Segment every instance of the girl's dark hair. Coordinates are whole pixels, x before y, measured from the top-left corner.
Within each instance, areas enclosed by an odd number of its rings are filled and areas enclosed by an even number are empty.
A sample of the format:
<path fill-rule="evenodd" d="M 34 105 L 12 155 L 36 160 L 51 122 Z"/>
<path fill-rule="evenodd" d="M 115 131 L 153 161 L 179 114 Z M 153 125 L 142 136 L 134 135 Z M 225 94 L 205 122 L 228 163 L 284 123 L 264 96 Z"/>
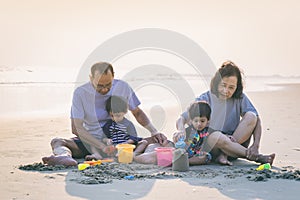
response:
<path fill-rule="evenodd" d="M 124 98 L 117 96 L 112 96 L 108 98 L 106 102 L 106 111 L 109 113 L 118 113 L 122 112 L 126 113 L 128 110 L 128 105 Z"/>
<path fill-rule="evenodd" d="M 188 112 L 190 119 L 194 119 L 196 117 L 205 117 L 209 120 L 210 120 L 211 110 L 211 109 L 208 103 L 200 101 L 201 102 L 196 102 L 192 104 L 189 108 Z"/>
<path fill-rule="evenodd" d="M 237 77 L 237 87 L 232 97 L 237 99 L 240 98 L 241 98 L 243 91 L 242 74 L 240 69 L 234 63 L 230 61 L 225 61 L 227 62 L 224 62 L 217 72 L 216 72 L 214 77 L 212 78 L 210 86 L 211 92 L 217 96 L 217 97 L 219 96 L 218 91 L 218 86 L 222 79 L 222 78 L 227 77 L 233 76 Z"/>
<path fill-rule="evenodd" d="M 91 75 L 94 77 L 96 71 L 97 71 L 101 74 L 107 74 L 109 70 L 110 72 L 111 70 L 112 75 L 114 75 L 114 71 L 112 65 L 110 63 L 104 62 L 97 62 L 99 63 L 95 63 L 91 68 Z"/>

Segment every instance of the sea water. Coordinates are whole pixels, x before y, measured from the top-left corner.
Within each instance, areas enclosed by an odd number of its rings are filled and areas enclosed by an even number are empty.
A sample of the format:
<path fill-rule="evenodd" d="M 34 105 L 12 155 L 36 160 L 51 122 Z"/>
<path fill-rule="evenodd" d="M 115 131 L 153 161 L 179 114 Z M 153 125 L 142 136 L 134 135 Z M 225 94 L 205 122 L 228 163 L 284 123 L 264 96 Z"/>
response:
<path fill-rule="evenodd" d="M 2 117 L 39 114 L 63 114 L 69 116 L 73 92 L 76 87 L 83 83 L 76 83 L 76 69 L 71 74 L 68 70 L 57 72 L 53 69 L 52 73 L 32 72 L 14 70 L 6 71 L 4 69 L 0 71 L 0 108 Z M 208 78 L 193 74 L 180 74 L 183 76 L 179 76 L 172 74 L 163 74 L 160 72 L 155 72 L 151 76 L 147 75 L 129 79 L 127 81 L 134 89 L 142 103 L 140 106 L 147 114 L 158 128 L 160 130 L 166 130 L 166 128 L 174 127 L 174 122 L 179 115 L 187 108 L 194 98 L 209 89 L 209 83 Z M 294 83 L 300 83 L 300 77 L 264 76 L 247 76 L 244 78 L 245 84 L 245 92 L 254 92 L 280 90 L 283 86 L 279 84 Z M 115 76 L 121 79 L 125 76 Z M 134 117 L 129 115 L 130 120 Z M 187 83 L 183 87 L 182 83 Z M 138 130 L 143 130 L 140 126 Z M 88 74 L 86 79 L 88 82 Z"/>

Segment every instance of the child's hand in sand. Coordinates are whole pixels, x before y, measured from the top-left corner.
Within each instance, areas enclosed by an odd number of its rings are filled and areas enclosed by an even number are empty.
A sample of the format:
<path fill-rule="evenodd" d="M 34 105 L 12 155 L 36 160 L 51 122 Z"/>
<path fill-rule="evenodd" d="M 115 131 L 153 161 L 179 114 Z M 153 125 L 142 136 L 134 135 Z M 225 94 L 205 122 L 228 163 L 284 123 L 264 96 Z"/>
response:
<path fill-rule="evenodd" d="M 106 145 L 108 145 L 108 146 L 113 144 L 112 141 L 112 139 L 107 139 L 106 141 Z"/>
<path fill-rule="evenodd" d="M 186 133 L 184 132 L 186 131 L 178 131 L 174 133 L 173 136 L 173 142 L 175 143 L 181 138 L 185 138 Z"/>
<path fill-rule="evenodd" d="M 109 156 L 113 156 L 115 153 L 116 152 L 116 148 L 112 145 L 110 145 L 106 146 L 103 150 L 103 152 L 107 154 Z"/>

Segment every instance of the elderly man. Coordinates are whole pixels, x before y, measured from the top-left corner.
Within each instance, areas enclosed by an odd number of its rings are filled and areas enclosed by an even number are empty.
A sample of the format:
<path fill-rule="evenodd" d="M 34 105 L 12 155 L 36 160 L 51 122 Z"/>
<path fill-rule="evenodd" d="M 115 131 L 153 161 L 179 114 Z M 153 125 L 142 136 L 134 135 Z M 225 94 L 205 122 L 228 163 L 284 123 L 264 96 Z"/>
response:
<path fill-rule="evenodd" d="M 106 156 L 112 155 L 112 150 L 111 146 L 106 146 L 102 141 L 104 135 L 101 128 L 110 117 L 105 108 L 105 103 L 108 98 L 113 95 L 121 96 L 123 98 L 128 101 L 129 108 L 139 124 L 146 128 L 151 134 L 150 141 L 162 145 L 166 145 L 168 142 L 165 136 L 157 131 L 143 111 L 139 108 L 140 102 L 132 88 L 126 82 L 114 78 L 114 70 L 111 64 L 104 62 L 100 62 L 95 64 L 91 67 L 90 82 L 86 83 L 75 90 L 73 96 L 71 112 L 71 119 L 72 133 L 78 136 L 70 139 L 54 138 L 51 142 L 54 155 L 42 158 L 44 163 L 50 165 L 59 165 L 72 166 L 77 164 L 77 162 L 74 158 L 87 158 L 91 159 L 90 147 L 92 146 L 99 151 L 99 155 Z M 141 161 L 144 162 L 153 162 L 153 160 L 148 161 Z M 101 159 L 101 157 L 97 157 L 96 159 Z"/>

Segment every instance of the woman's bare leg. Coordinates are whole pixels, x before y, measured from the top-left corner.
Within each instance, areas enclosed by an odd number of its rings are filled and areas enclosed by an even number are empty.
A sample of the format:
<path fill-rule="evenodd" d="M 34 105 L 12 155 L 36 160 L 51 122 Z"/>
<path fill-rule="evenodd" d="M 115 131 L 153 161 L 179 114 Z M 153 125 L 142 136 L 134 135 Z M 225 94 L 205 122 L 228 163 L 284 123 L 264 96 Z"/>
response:
<path fill-rule="evenodd" d="M 251 136 L 255 128 L 257 121 L 257 116 L 252 112 L 247 112 L 243 117 L 235 131 L 234 130 L 233 136 L 237 143 L 241 144 L 247 141 Z"/>
<path fill-rule="evenodd" d="M 214 148 L 219 149 L 226 154 L 233 157 L 240 158 L 246 158 L 247 152 L 247 148 L 244 147 L 238 143 L 232 142 L 227 136 L 222 133 L 218 131 L 212 133 L 208 136 L 207 143 L 211 149 Z M 272 164 L 275 157 L 275 154 L 267 155 L 261 155 L 260 153 L 254 161 L 262 163 L 267 163 L 267 162 Z"/>

